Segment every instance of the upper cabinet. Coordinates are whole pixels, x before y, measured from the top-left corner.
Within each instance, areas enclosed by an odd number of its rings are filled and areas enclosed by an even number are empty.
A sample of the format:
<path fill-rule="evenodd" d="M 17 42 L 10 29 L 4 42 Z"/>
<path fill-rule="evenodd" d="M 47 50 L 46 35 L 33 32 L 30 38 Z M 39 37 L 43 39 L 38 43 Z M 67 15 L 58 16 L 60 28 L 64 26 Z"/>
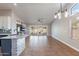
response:
<path fill-rule="evenodd" d="M 7 32 L 5 31 L 9 30 L 11 34 L 17 34 L 19 32 L 20 33 L 25 32 L 25 28 L 26 26 L 23 21 L 18 18 L 12 10 L 0 10 L 0 30 L 4 30 L 3 31 L 3 32 Z M 2 31 L 0 31 L 1 33 Z"/>
<path fill-rule="evenodd" d="M 0 17 L 0 30 L 2 28 L 3 22 L 2 17 Z"/>
<path fill-rule="evenodd" d="M 16 34 L 16 19 L 15 15 L 12 10 L 0 10 L 0 29 L 4 30 L 5 33 L 7 30 L 10 31 L 11 34 Z"/>
<path fill-rule="evenodd" d="M 0 16 L 0 29 L 11 29 L 11 17 L 9 16 Z"/>

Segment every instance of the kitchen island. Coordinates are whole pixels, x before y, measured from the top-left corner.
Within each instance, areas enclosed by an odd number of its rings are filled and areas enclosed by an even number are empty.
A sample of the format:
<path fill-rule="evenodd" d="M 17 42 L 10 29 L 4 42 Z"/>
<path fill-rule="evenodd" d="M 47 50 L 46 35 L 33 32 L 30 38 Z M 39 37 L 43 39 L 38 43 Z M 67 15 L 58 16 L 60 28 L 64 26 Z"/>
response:
<path fill-rule="evenodd" d="M 4 56 L 16 56 L 20 55 L 23 51 L 25 47 L 25 37 L 27 36 L 23 35 L 9 35 L 5 37 L 2 37 L 0 38 L 1 42 L 2 54 Z"/>

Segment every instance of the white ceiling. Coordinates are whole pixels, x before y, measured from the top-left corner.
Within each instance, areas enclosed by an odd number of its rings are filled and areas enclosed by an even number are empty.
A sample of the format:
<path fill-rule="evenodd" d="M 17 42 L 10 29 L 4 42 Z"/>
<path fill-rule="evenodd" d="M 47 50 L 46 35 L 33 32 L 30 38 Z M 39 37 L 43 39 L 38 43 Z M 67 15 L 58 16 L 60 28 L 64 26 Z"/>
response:
<path fill-rule="evenodd" d="M 60 8 L 60 4 L 58 3 L 17 3 L 16 7 L 15 5 L 14 7 L 13 4 L 1 4 L 0 2 L 0 9 L 3 8 L 1 9 L 6 9 L 4 8 L 9 9 L 11 8 L 14 9 L 14 10 L 16 14 L 17 15 L 27 24 L 41 24 L 38 22 L 39 18 L 42 22 L 42 24 L 50 24 L 54 19 L 53 14 L 54 16 L 54 13 L 58 11 Z M 63 9 L 65 7 L 66 8 L 71 4 L 67 3 L 65 4 L 63 4 Z"/>

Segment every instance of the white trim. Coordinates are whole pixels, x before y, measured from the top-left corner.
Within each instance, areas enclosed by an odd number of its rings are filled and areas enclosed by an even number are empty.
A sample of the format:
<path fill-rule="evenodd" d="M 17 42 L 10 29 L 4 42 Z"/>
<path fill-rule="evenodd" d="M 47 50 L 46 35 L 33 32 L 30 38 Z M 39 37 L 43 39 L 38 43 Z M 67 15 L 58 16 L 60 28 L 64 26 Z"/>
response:
<path fill-rule="evenodd" d="M 65 44 L 71 48 L 79 52 L 79 49 L 76 48 L 64 41 L 60 40 L 58 40 L 60 39 L 54 36 L 51 37 L 57 38 L 55 39 L 63 43 L 64 44 Z"/>

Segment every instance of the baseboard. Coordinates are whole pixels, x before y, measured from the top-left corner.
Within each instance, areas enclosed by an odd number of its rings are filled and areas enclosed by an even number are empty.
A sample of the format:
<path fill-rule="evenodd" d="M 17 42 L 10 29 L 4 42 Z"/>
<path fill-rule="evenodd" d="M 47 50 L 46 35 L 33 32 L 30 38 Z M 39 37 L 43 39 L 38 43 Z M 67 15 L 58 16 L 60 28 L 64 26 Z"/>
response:
<path fill-rule="evenodd" d="M 54 38 L 59 41 L 63 43 L 64 44 L 65 44 L 76 51 L 79 52 L 79 49 L 78 49 L 67 43 L 61 40 L 58 40 L 60 39 L 54 36 L 53 37 L 51 36 L 53 38 Z"/>

